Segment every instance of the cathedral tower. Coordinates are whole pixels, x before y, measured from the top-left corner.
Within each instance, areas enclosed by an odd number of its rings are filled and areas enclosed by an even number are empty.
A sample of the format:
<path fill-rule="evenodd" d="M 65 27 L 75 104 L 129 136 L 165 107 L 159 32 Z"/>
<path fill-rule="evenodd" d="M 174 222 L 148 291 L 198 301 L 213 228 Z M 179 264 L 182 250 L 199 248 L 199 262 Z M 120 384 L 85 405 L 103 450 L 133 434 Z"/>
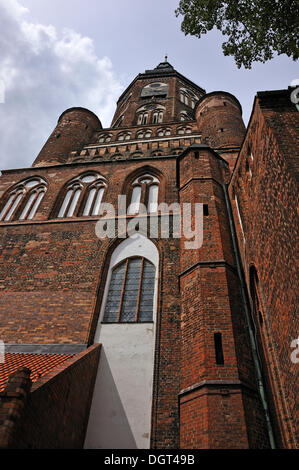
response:
<path fill-rule="evenodd" d="M 64 111 L 51 135 L 30 168 L 4 171 L 1 178 L 0 229 L 2 240 L 2 301 L 0 305 L 1 338 L 6 345 L 8 370 L 16 375 L 10 376 L 9 391 L 15 382 L 25 388 L 31 399 L 23 398 L 24 415 L 1 442 L 0 420 L 0 446 L 44 447 L 127 448 L 266 448 L 274 445 L 269 407 L 257 367 L 248 314 L 248 300 L 244 288 L 231 202 L 227 189 L 245 134 L 240 103 L 229 93 L 221 91 L 209 93 L 179 73 L 166 61 L 138 75 L 120 96 L 110 128 L 103 128 L 98 117 L 88 110 L 76 107 Z M 40 408 L 47 398 L 51 399 L 52 416 L 47 418 Z M 30 394 L 27 388 L 29 375 L 33 384 Z M 19 438 L 22 429 L 26 429 L 26 438 Z"/>

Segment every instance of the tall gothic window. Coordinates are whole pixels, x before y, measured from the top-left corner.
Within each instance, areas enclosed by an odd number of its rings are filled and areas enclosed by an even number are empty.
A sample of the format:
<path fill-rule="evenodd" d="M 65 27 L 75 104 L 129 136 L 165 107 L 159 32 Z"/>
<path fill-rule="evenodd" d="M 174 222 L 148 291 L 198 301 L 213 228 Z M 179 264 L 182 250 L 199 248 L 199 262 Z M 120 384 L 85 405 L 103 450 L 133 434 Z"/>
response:
<path fill-rule="evenodd" d="M 180 89 L 180 98 L 181 102 L 182 102 L 187 105 L 189 104 L 188 95 L 188 94 L 185 89 Z"/>
<path fill-rule="evenodd" d="M 137 123 L 137 125 L 142 125 L 147 124 L 148 118 L 148 112 L 142 112 L 138 114 Z"/>
<path fill-rule="evenodd" d="M 163 112 L 161 111 L 155 110 L 153 113 L 152 121 L 154 124 L 157 123 L 161 123 L 163 120 Z"/>
<path fill-rule="evenodd" d="M 23 220 L 28 220 L 33 219 L 47 189 L 46 181 L 39 177 L 33 177 L 19 183 L 9 192 L 8 196 L 4 202 L 4 204 L 0 213 L 0 221 Z"/>
<path fill-rule="evenodd" d="M 104 179 L 97 173 L 91 173 L 82 175 L 75 178 L 68 184 L 63 201 L 61 205 L 57 216 L 60 218 L 78 216 L 90 216 L 99 214 L 101 202 L 103 197 L 106 186 Z"/>
<path fill-rule="evenodd" d="M 140 204 L 144 205 L 149 213 L 157 212 L 158 206 L 159 184 L 158 178 L 153 176 L 149 174 L 145 174 L 135 179 L 132 184 L 131 200 L 128 209 L 128 214 L 135 214 L 139 213 L 140 209 Z"/>
<path fill-rule="evenodd" d="M 148 260 L 142 257 L 132 257 L 126 259 L 115 267 L 112 270 L 108 294 L 103 319 L 104 322 L 148 322 L 153 320 L 154 297 L 155 283 L 155 266 Z"/>

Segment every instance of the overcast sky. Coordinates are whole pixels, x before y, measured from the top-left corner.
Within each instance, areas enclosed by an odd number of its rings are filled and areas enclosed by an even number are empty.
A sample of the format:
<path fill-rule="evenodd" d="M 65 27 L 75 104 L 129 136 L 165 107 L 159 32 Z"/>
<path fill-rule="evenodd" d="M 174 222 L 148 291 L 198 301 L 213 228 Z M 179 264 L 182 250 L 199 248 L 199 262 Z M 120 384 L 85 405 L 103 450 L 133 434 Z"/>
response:
<path fill-rule="evenodd" d="M 209 33 L 200 40 L 183 34 L 180 30 L 181 18 L 176 18 L 174 12 L 179 0 L 25 0 L 0 0 L 0 169 L 29 167 L 56 124 L 59 116 L 66 109 L 73 106 L 86 107 L 97 114 L 104 127 L 109 127 L 118 97 L 138 73 L 142 73 L 145 69 L 154 68 L 168 53 L 168 60 L 176 70 L 209 92 L 217 90 L 229 91 L 238 98 L 243 108 L 243 118 L 247 125 L 256 91 L 287 88 L 293 79 L 299 78 L 298 65 L 284 55 L 264 64 L 256 63 L 251 70 L 237 69 L 233 58 L 223 56 L 221 47 L 222 37 L 217 31 Z"/>

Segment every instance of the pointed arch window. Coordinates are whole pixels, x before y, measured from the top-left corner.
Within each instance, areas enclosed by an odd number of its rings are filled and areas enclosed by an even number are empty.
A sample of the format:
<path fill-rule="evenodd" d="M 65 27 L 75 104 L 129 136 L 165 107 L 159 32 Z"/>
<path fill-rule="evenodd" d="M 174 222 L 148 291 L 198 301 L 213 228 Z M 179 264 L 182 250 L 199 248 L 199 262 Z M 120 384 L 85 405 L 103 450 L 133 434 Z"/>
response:
<path fill-rule="evenodd" d="M 58 218 L 81 216 L 94 216 L 99 215 L 100 207 L 106 187 L 106 183 L 100 175 L 96 173 L 88 173 L 80 176 L 74 179 L 68 184 L 64 198 L 57 215 Z"/>
<path fill-rule="evenodd" d="M 47 190 L 47 184 L 41 177 L 34 177 L 23 181 L 16 185 L 9 193 L 0 212 L 0 221 L 25 220 L 29 220 L 33 219 L 40 204 Z"/>
<path fill-rule="evenodd" d="M 141 257 L 132 257 L 126 259 L 113 268 L 104 313 L 103 322 L 149 322 L 153 320 L 155 281 L 155 266 L 148 259 Z"/>
<path fill-rule="evenodd" d="M 135 214 L 139 213 L 140 209 L 140 204 L 143 204 L 147 209 L 147 213 L 152 213 L 157 212 L 158 208 L 159 188 L 159 182 L 158 178 L 149 174 L 144 174 L 134 180 L 132 184 L 131 199 L 130 204 L 128 208 L 128 214 Z"/>

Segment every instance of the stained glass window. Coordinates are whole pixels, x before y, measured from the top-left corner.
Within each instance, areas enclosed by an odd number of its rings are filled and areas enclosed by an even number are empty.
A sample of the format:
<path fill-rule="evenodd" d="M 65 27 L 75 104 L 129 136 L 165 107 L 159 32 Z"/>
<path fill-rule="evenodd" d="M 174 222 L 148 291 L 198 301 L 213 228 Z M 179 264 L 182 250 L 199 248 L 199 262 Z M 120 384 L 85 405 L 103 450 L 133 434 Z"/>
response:
<path fill-rule="evenodd" d="M 149 261 L 142 257 L 136 257 L 132 258 L 128 258 L 113 269 L 111 277 L 103 321 L 106 322 L 148 322 L 153 320 L 153 309 L 155 278 L 155 266 Z"/>

